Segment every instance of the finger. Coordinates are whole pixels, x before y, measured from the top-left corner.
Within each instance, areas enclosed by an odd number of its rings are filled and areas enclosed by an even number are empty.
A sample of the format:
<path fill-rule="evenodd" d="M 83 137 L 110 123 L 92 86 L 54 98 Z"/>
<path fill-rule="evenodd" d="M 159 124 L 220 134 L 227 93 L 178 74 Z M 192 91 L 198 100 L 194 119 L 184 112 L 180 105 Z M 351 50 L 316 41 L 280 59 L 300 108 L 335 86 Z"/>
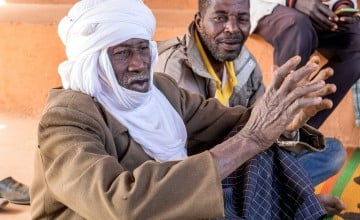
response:
<path fill-rule="evenodd" d="M 332 68 L 328 67 L 326 68 L 321 70 L 310 80 L 314 82 L 321 80 L 325 80 L 331 77 L 332 75 L 333 77 L 334 72 Z"/>
<path fill-rule="evenodd" d="M 322 31 L 326 31 L 330 30 L 337 29 L 337 25 L 334 23 L 329 21 L 327 17 L 323 17 L 325 16 L 319 12 L 317 12 L 317 13 L 312 16 L 314 17 L 311 17 L 313 25 L 319 30 Z"/>
<path fill-rule="evenodd" d="M 315 10 L 311 16 L 312 22 L 317 29 L 322 31 L 329 30 L 336 30 L 337 28 L 337 24 L 328 19 L 332 16 L 328 14 L 329 10 L 331 12 L 327 7 L 320 3 L 320 5 L 323 7 L 318 7 L 316 11 Z M 323 8 L 327 8 L 327 11 Z"/>
<path fill-rule="evenodd" d="M 333 106 L 333 102 L 329 99 L 323 99 L 321 103 L 319 104 L 317 108 L 317 112 L 327 109 L 331 109 Z M 317 113 L 313 114 L 314 115 Z"/>
<path fill-rule="evenodd" d="M 320 31 L 324 31 L 328 29 L 322 27 L 315 22 L 316 21 L 312 19 L 313 22 L 312 23 L 316 30 Z"/>
<path fill-rule="evenodd" d="M 341 16 L 339 19 L 340 22 L 345 23 L 349 23 L 347 24 L 353 23 L 357 20 L 353 18 L 355 17 L 349 16 Z"/>
<path fill-rule="evenodd" d="M 338 16 L 334 13 L 335 12 L 331 10 L 328 5 L 322 4 L 324 3 L 319 3 L 317 9 L 318 7 L 318 9 L 322 14 L 328 18 L 334 18 Z"/>
<path fill-rule="evenodd" d="M 316 56 L 312 56 L 308 61 L 306 65 L 308 65 L 312 63 L 314 63 L 318 65 L 320 64 L 320 60 L 321 61 L 319 56 L 315 55 Z M 313 77 L 319 73 L 316 71 L 315 71 L 311 74 L 310 75 L 308 79 L 304 79 L 304 82 L 301 83 L 307 83 L 305 82 L 311 81 L 312 78 L 315 78 Z"/>
<path fill-rule="evenodd" d="M 320 90 L 325 86 L 325 82 L 323 81 L 319 81 L 317 82 L 298 87 L 293 90 L 285 96 L 284 103 L 285 106 L 291 105 L 291 103 L 295 102 L 301 98 L 305 98 L 305 97 L 310 99 L 315 98 L 320 98 L 320 102 L 322 99 L 321 97 L 308 97 L 307 95 Z M 321 102 L 317 103 L 320 104 L 320 103 Z"/>
<path fill-rule="evenodd" d="M 282 94 L 286 96 L 287 93 L 292 90 L 297 86 L 300 86 L 305 85 L 303 84 L 301 85 L 300 82 L 304 82 L 309 76 L 313 71 L 315 71 L 318 65 L 314 63 L 310 63 L 306 65 L 295 71 L 292 71 L 291 74 L 288 75 L 281 86 L 279 90 L 279 95 Z"/>
<path fill-rule="evenodd" d="M 326 84 L 325 87 L 315 92 L 309 94 L 307 97 L 323 97 L 327 95 L 332 94 L 336 92 L 336 88 L 337 89 L 335 84 Z"/>
<path fill-rule="evenodd" d="M 312 117 L 317 114 L 317 113 L 326 109 L 331 109 L 333 106 L 333 102 L 329 99 L 323 99 L 320 104 L 309 107 L 305 109 L 303 109 L 303 115 L 304 119 L 306 116 L 309 120 L 310 117 Z"/>
<path fill-rule="evenodd" d="M 296 118 L 295 117 L 300 111 L 302 109 L 308 108 L 312 106 L 317 106 L 321 104 L 322 100 L 320 97 L 316 97 L 314 98 L 302 98 L 298 99 L 290 105 L 289 106 L 286 110 L 287 110 L 287 115 L 292 118 Z"/>
<path fill-rule="evenodd" d="M 277 90 L 281 85 L 286 77 L 286 76 L 290 74 L 291 70 L 295 69 L 296 66 L 300 63 L 301 59 L 301 57 L 299 56 L 295 56 L 291 58 L 286 62 L 286 63 L 276 69 L 273 75 L 274 76 L 272 82 L 270 86 L 270 88 L 273 88 Z"/>
<path fill-rule="evenodd" d="M 319 17 L 319 21 L 320 21 L 329 29 L 337 29 L 337 24 L 332 20 L 336 20 L 336 15 L 333 11 L 329 9 L 329 7 L 321 3 L 320 2 L 320 7 L 319 5 L 318 9 L 322 16 Z"/>

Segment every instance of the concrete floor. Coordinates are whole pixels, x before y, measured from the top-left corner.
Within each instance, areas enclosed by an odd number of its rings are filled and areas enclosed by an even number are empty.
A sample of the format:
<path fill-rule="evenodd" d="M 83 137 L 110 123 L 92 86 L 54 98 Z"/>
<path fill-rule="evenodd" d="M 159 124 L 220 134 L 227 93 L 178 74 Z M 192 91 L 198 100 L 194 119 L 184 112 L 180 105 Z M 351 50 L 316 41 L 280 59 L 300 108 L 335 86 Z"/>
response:
<path fill-rule="evenodd" d="M 32 180 L 33 166 L 32 167 L 33 159 L 33 154 L 37 141 L 36 135 L 37 133 L 37 126 L 38 118 L 34 117 L 27 117 L 8 114 L 0 113 L 0 179 L 2 179 L 11 176 L 15 179 L 25 184 L 30 184 Z M 0 210 L 0 220 L 25 220 L 30 219 L 30 207 L 26 205 L 18 205 L 9 203 L 4 209 Z"/>

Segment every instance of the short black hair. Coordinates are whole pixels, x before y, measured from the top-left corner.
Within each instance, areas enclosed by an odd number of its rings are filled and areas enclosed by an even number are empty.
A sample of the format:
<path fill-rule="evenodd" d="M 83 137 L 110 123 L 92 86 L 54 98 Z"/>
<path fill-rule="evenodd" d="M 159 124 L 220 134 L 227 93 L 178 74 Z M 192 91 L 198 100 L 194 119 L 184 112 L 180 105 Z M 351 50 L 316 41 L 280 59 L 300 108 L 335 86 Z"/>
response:
<path fill-rule="evenodd" d="M 198 10 L 202 15 L 204 11 L 208 8 L 212 1 L 213 0 L 198 0 Z"/>

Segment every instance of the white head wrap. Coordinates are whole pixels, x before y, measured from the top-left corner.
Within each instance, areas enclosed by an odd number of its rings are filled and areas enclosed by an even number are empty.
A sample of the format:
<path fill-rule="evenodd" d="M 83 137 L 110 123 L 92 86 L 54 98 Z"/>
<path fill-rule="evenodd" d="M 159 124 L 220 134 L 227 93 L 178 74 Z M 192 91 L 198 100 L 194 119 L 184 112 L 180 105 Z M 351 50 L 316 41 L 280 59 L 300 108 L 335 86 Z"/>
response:
<path fill-rule="evenodd" d="M 151 39 L 155 31 L 155 19 L 150 9 L 140 0 L 83 0 L 76 3 L 59 23 L 58 30 L 59 35 L 66 48 L 66 52 L 68 59 L 59 65 L 59 72 L 64 88 L 80 91 L 94 97 L 118 120 L 127 127 L 132 138 L 141 145 L 146 153 L 159 161 L 176 160 L 187 158 L 187 153 L 185 148 L 187 137 L 186 129 L 182 119 L 164 96 L 153 84 L 153 66 L 157 59 L 157 50 L 156 43 Z M 133 38 L 149 40 L 152 60 L 151 69 L 151 85 L 149 91 L 144 93 L 129 90 L 119 85 L 107 53 L 108 48 Z"/>

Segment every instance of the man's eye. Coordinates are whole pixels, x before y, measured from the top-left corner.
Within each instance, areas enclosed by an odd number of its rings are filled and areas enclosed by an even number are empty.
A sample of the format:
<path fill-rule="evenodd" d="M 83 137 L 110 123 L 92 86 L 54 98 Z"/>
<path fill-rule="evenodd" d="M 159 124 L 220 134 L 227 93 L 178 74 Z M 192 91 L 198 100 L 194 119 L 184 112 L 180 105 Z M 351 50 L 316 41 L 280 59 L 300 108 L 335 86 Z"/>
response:
<path fill-rule="evenodd" d="M 123 50 L 121 51 L 117 51 L 114 55 L 119 58 L 122 59 L 126 59 L 130 54 L 131 53 L 127 50 Z"/>
<path fill-rule="evenodd" d="M 238 17 L 238 21 L 243 23 L 244 22 L 249 22 L 249 17 Z"/>
<path fill-rule="evenodd" d="M 227 21 L 227 18 L 224 16 L 218 16 L 213 19 L 217 22 L 223 22 Z"/>
<path fill-rule="evenodd" d="M 148 51 L 149 50 L 149 46 L 144 46 L 140 48 L 142 49 L 140 50 L 144 51 Z"/>

